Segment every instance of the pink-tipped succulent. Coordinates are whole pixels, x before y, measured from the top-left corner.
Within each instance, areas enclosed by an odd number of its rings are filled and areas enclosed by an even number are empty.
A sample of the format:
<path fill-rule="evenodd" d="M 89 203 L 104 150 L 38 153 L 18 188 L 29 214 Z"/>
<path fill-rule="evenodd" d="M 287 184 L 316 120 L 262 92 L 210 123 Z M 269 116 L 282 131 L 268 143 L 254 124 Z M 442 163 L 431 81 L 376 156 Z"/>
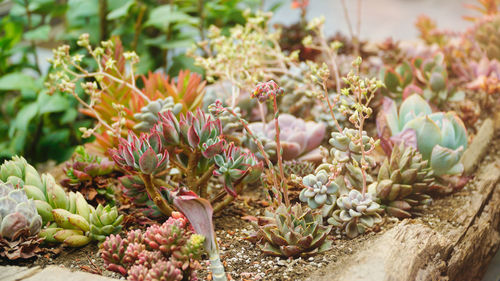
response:
<path fill-rule="evenodd" d="M 127 232 L 126 239 L 119 236 L 111 235 L 100 245 L 101 255 L 104 260 L 106 268 L 128 277 L 129 280 L 196 280 L 196 270 L 200 268 L 199 262 L 203 249 L 203 245 L 205 240 L 203 236 L 193 233 L 187 220 L 182 214 L 174 212 L 170 218 L 161 226 L 155 225 L 151 226 L 143 233 L 139 230 Z"/>
<path fill-rule="evenodd" d="M 306 121 L 289 114 L 281 114 L 278 119 L 280 130 L 280 139 L 281 143 L 283 160 L 287 161 L 292 160 L 317 161 L 321 161 L 321 155 L 318 147 L 321 143 L 325 135 L 326 127 L 323 123 L 318 123 L 311 121 Z M 269 154 L 272 159 L 276 159 L 276 142 L 275 140 L 276 132 L 274 123 L 265 124 L 261 122 L 257 122 L 248 124 L 249 128 L 263 144 L 265 151 Z M 257 148 L 253 141 L 248 141 L 248 146 L 256 153 Z"/>
<path fill-rule="evenodd" d="M 61 185 L 66 187 L 73 191 L 77 191 L 83 194 L 86 200 L 94 206 L 101 204 L 105 204 L 108 202 L 114 202 L 114 191 L 111 185 L 109 175 L 114 171 L 114 162 L 110 161 L 106 158 L 101 158 L 97 156 L 93 156 L 88 154 L 83 146 L 80 146 L 76 148 L 73 158 L 70 164 L 69 162 L 64 170 L 66 173 L 66 178 L 61 181 Z"/>
<path fill-rule="evenodd" d="M 217 168 L 214 172 L 214 176 L 223 176 L 224 182 L 224 187 L 227 192 L 233 196 L 237 196 L 237 192 L 235 189 L 235 185 L 241 183 L 248 183 L 255 182 L 261 174 L 263 169 L 263 163 L 256 158 L 255 155 L 250 152 L 246 152 L 232 143 L 230 143 L 224 150 L 222 154 L 216 155 L 214 159 L 217 166 Z"/>
<path fill-rule="evenodd" d="M 275 99 L 276 97 L 284 94 L 284 89 L 278 86 L 278 84 L 272 80 L 270 80 L 270 81 L 257 84 L 256 88 L 254 90 L 251 95 L 252 98 L 256 98 L 261 102 L 263 102 L 271 99 Z"/>
<path fill-rule="evenodd" d="M 153 130 L 150 134 L 142 134 L 139 138 L 131 132 L 129 133 L 128 140 L 120 139 L 120 144 L 118 148 L 110 150 L 113 159 L 118 165 L 126 170 L 140 172 L 144 174 L 154 174 L 162 171 L 167 167 L 169 156 L 167 150 L 164 149 L 159 133 Z"/>

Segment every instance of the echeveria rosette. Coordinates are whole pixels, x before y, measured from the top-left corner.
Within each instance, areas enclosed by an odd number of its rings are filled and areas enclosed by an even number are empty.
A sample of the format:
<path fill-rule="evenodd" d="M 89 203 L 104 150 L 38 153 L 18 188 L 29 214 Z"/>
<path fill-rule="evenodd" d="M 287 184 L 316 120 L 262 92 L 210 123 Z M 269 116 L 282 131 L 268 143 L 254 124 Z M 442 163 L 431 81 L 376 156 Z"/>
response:
<path fill-rule="evenodd" d="M 7 184 L 0 181 L 0 256 L 8 259 L 27 258 L 33 257 L 39 249 L 38 246 L 42 239 L 38 239 L 38 234 L 42 226 L 42 218 L 38 214 L 33 200 L 27 198 L 26 194 L 23 189 L 15 189 L 11 184 Z"/>
<path fill-rule="evenodd" d="M 321 215 L 308 208 L 302 208 L 301 204 L 296 204 L 288 208 L 284 205 L 280 205 L 275 211 L 271 212 L 266 210 L 265 217 L 258 217 L 258 231 L 254 237 L 260 244 L 260 248 L 266 255 L 286 257 L 311 256 L 331 249 L 331 241 L 327 240 L 327 236 L 330 232 L 332 227 L 323 225 L 323 219 Z"/>
<path fill-rule="evenodd" d="M 99 204 L 97 208 L 90 215 L 89 222 L 90 220 L 90 237 L 98 241 L 105 241 L 106 237 L 112 234 L 116 234 L 120 232 L 122 228 L 121 224 L 123 220 L 124 216 L 119 214 L 116 206 L 112 207 L 109 205 L 103 206 Z"/>
<path fill-rule="evenodd" d="M 329 205 L 334 204 L 337 198 L 337 194 L 339 190 L 339 187 L 335 181 L 329 179 L 328 173 L 324 170 L 319 170 L 316 174 L 312 174 L 305 176 L 302 180 L 302 182 L 305 187 L 300 193 L 299 198 L 302 202 L 306 202 L 311 208 L 315 209 L 320 208 L 325 204 Z"/>
<path fill-rule="evenodd" d="M 395 103 L 390 100 L 385 100 L 383 109 L 377 118 L 377 127 L 381 138 L 387 138 L 389 135 L 391 141 L 398 143 L 403 141 L 409 145 L 416 147 L 425 159 L 430 161 L 430 165 L 434 172 L 437 176 L 462 174 L 463 170 L 463 166 L 460 159 L 468 143 L 467 131 L 461 119 L 453 112 L 440 112 L 432 113 L 431 107 L 421 96 L 414 94 L 406 99 L 402 104 L 398 113 Z"/>
<path fill-rule="evenodd" d="M 280 114 L 278 118 L 278 122 L 280 129 L 280 139 L 282 151 L 282 156 L 284 161 L 294 160 L 311 161 L 319 161 L 322 157 L 318 147 L 321 143 L 324 137 L 326 130 L 326 126 L 322 123 L 318 123 L 311 121 L 306 121 L 289 114 Z M 276 159 L 276 144 L 275 139 L 276 135 L 275 122 L 265 124 L 258 122 L 248 124 L 248 127 L 263 144 L 266 151 L 272 159 Z M 259 152 L 256 145 L 253 140 L 248 140 L 248 145 L 253 152 Z"/>
<path fill-rule="evenodd" d="M 128 140 L 120 139 L 120 144 L 118 149 L 109 150 L 115 163 L 126 170 L 139 172 L 145 174 L 155 174 L 164 170 L 167 166 L 169 157 L 168 152 L 162 145 L 160 134 L 156 130 L 152 130 L 150 134 L 142 134 L 138 138 L 133 132 L 129 132 Z"/>
<path fill-rule="evenodd" d="M 329 224 L 341 229 L 349 238 L 354 238 L 363 233 L 367 230 L 382 222 L 382 218 L 379 214 L 382 210 L 379 204 L 373 201 L 371 194 L 368 193 L 364 195 L 356 189 L 352 189 L 348 194 L 341 195 L 337 200 L 337 209 L 333 212 L 331 217 L 327 220 Z"/>
<path fill-rule="evenodd" d="M 257 159 L 253 153 L 244 151 L 239 147 L 235 146 L 232 142 L 225 147 L 223 153 L 215 155 L 214 160 L 217 167 L 213 173 L 216 176 L 223 176 L 225 190 L 232 196 L 236 197 L 237 193 L 235 189 L 235 183 L 248 183 L 255 182 L 261 175 L 263 168 L 263 163 Z"/>
<path fill-rule="evenodd" d="M 219 138 L 222 134 L 222 128 L 220 120 L 212 120 L 211 116 L 204 113 L 201 109 L 197 109 L 195 114 L 189 112 L 185 115 L 181 115 L 179 122 L 180 129 L 186 143 L 194 149 L 200 149 L 205 158 L 210 158 L 222 151 L 223 147 L 223 140 Z"/>

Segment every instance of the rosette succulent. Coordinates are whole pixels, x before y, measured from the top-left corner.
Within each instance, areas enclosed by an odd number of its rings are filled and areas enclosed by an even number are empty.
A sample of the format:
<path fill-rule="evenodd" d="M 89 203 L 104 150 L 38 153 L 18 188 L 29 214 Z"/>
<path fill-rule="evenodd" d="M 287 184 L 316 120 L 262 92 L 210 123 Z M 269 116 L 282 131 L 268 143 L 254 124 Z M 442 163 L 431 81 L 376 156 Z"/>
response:
<path fill-rule="evenodd" d="M 134 118 L 137 119 L 138 123 L 134 125 L 134 130 L 142 132 L 149 132 L 159 120 L 159 113 L 164 113 L 168 111 L 172 111 L 176 116 L 180 113 L 183 107 L 181 103 L 175 103 L 173 97 L 168 96 L 164 99 L 158 99 L 150 102 L 146 105 L 141 108 L 141 113 L 134 113 Z"/>
<path fill-rule="evenodd" d="M 0 181 L 0 256 L 10 259 L 27 258 L 34 256 L 39 249 L 38 246 L 41 241 L 37 236 L 42 226 L 42 220 L 37 211 L 33 201 L 28 199 L 23 189 L 16 189 L 9 183 L 4 183 Z"/>
<path fill-rule="evenodd" d="M 265 217 L 258 218 L 258 231 L 253 238 L 257 240 L 261 249 L 265 254 L 274 256 L 289 257 L 308 256 L 323 252 L 331 248 L 331 241 L 327 240 L 327 236 L 331 230 L 332 226 L 324 226 L 321 214 L 315 213 L 310 208 L 303 208 L 300 204 L 296 204 L 288 208 L 282 204 L 272 212 L 266 210 Z"/>
<path fill-rule="evenodd" d="M 156 131 L 152 131 L 151 134 L 141 134 L 140 138 L 131 132 L 129 133 L 128 140 L 120 139 L 120 144 L 118 148 L 110 150 L 110 154 L 112 155 L 113 159 L 118 165 L 126 170 L 140 172 L 144 174 L 155 174 L 164 170 L 165 170 L 169 160 L 169 156 L 168 151 L 164 149 L 160 135 Z"/>
<path fill-rule="evenodd" d="M 379 213 L 382 211 L 379 204 L 373 201 L 370 193 L 368 193 L 363 196 L 361 192 L 354 189 L 347 194 L 341 195 L 337 200 L 337 209 L 333 212 L 331 217 L 327 219 L 328 223 L 338 228 L 350 238 L 354 238 L 361 234 L 365 233 L 367 229 L 373 228 L 376 225 L 381 223 L 382 219 Z"/>
<path fill-rule="evenodd" d="M 383 109 L 377 118 L 377 128 L 380 136 L 387 143 L 387 138 L 396 143 L 402 141 L 417 148 L 425 160 L 429 160 L 431 168 L 437 176 L 462 174 L 463 168 L 460 159 L 468 143 L 467 131 L 461 119 L 453 112 L 440 112 L 432 113 L 432 109 L 429 105 L 421 96 L 414 94 L 406 99 L 401 105 L 398 113 L 395 103 L 391 100 L 385 99 Z"/>
<path fill-rule="evenodd" d="M 92 156 L 88 154 L 83 146 L 76 147 L 76 150 L 71 163 L 68 163 L 65 169 L 66 178 L 61 181 L 61 185 L 65 186 L 73 191 L 78 191 L 84 195 L 87 201 L 91 203 L 95 206 L 109 202 L 114 203 L 114 191 L 108 176 L 114 171 L 114 162 L 110 161 L 106 158 L 101 158 L 97 156 Z"/>
<path fill-rule="evenodd" d="M 89 218 L 90 224 L 90 237 L 98 241 L 103 241 L 108 235 L 112 234 L 116 234 L 120 232 L 122 228 L 121 223 L 124 217 L 118 214 L 118 210 L 116 206 L 112 207 L 108 205 L 104 207 L 99 204 L 95 210 L 91 213 Z"/>
<path fill-rule="evenodd" d="M 263 170 L 263 163 L 256 158 L 252 153 L 245 152 L 240 148 L 235 146 L 234 143 L 230 143 L 224 150 L 223 153 L 215 155 L 214 160 L 217 167 L 213 173 L 216 176 L 222 176 L 224 180 L 224 187 L 227 192 L 233 196 L 237 196 L 237 192 L 235 189 L 235 185 L 242 183 L 251 183 L 258 180 Z"/>
<path fill-rule="evenodd" d="M 278 118 L 278 122 L 280 130 L 280 139 L 282 151 L 282 156 L 285 161 L 295 159 L 305 161 L 320 161 L 321 155 L 318 147 L 321 143 L 324 137 L 326 128 L 324 124 L 311 121 L 306 121 L 289 114 L 281 114 Z M 266 124 L 258 122 L 248 124 L 248 127 L 263 144 L 265 150 L 274 161 L 276 158 L 276 145 L 275 138 L 276 134 L 275 123 L 273 122 Z M 246 143 L 255 154 L 259 151 L 255 143 L 250 139 Z"/>
<path fill-rule="evenodd" d="M 379 171 L 377 182 L 370 186 L 370 191 L 373 192 L 385 207 L 386 212 L 390 215 L 402 218 L 410 217 L 416 211 L 415 208 L 421 206 L 430 204 L 432 200 L 426 193 L 434 182 L 433 170 L 428 166 L 428 161 L 422 159 L 422 156 L 415 148 L 401 144 L 393 148 L 390 160 L 386 158 Z"/>
<path fill-rule="evenodd" d="M 204 237 L 193 233 L 186 219 L 179 213 L 173 212 L 171 217 L 162 225 L 154 225 L 150 227 L 144 232 L 137 230 L 128 232 L 125 238 L 119 236 L 111 235 L 101 244 L 100 249 L 101 255 L 104 260 L 107 269 L 128 276 L 128 280 L 196 280 L 196 270 L 200 268 L 199 262 L 203 249 Z"/>
<path fill-rule="evenodd" d="M 316 174 L 312 174 L 305 176 L 302 180 L 302 182 L 305 187 L 301 192 L 299 198 L 303 202 L 307 202 L 310 208 L 315 209 L 322 207 L 325 204 L 329 205 L 334 204 L 337 198 L 339 187 L 335 181 L 329 179 L 328 173 L 324 170 L 319 170 Z"/>

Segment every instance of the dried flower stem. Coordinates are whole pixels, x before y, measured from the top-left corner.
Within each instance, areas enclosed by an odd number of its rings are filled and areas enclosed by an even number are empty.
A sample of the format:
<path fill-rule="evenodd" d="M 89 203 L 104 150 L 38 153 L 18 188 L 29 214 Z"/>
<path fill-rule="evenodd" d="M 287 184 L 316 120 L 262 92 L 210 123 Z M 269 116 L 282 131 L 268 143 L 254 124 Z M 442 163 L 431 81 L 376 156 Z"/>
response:
<path fill-rule="evenodd" d="M 279 111 L 277 105 L 276 96 L 273 96 L 273 103 L 274 117 L 276 134 L 275 139 L 276 137 L 277 153 L 277 158 L 281 181 L 280 180 L 281 189 L 283 193 L 286 207 L 290 207 L 290 203 L 288 195 L 288 190 L 287 181 L 284 175 L 283 166 L 282 153 L 280 139 L 280 130 L 278 116 L 279 118 Z"/>

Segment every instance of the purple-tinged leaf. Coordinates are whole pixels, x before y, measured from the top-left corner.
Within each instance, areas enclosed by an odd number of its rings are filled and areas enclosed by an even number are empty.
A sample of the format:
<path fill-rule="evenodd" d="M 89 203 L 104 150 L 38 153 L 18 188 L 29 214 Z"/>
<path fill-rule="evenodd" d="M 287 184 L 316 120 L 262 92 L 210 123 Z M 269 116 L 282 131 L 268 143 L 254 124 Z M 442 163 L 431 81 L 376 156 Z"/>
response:
<path fill-rule="evenodd" d="M 200 137 L 196 131 L 194 127 L 194 125 L 191 125 L 187 133 L 187 137 L 189 145 L 194 148 L 197 147 L 200 141 Z"/>
<path fill-rule="evenodd" d="M 158 164 L 158 160 L 156 154 L 150 146 L 144 153 L 140 158 L 139 161 L 139 166 L 142 173 L 147 174 L 152 174 L 155 170 Z"/>

